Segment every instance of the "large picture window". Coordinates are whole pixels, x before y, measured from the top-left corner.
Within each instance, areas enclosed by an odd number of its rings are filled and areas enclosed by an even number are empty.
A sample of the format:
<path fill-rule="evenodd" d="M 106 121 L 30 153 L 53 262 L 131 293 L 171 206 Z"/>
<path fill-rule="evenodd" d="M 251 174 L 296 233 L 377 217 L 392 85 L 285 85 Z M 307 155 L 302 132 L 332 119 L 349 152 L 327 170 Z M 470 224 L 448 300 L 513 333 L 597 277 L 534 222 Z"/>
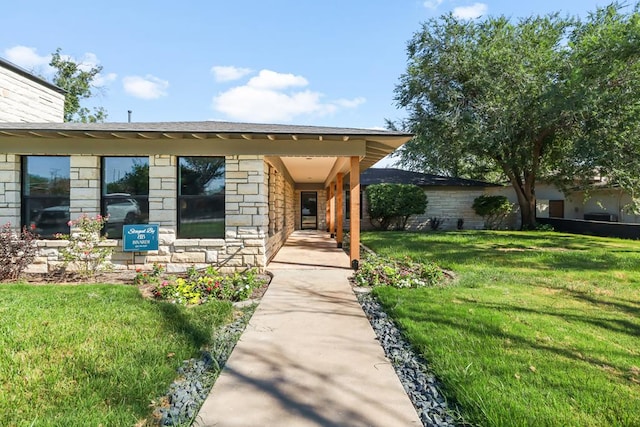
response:
<path fill-rule="evenodd" d="M 101 211 L 103 216 L 109 216 L 105 228 L 105 232 L 108 238 L 122 238 L 122 225 L 127 224 L 143 224 L 148 223 L 149 213 L 149 204 L 148 200 L 149 190 L 149 157 L 102 157 Z"/>
<path fill-rule="evenodd" d="M 178 162 L 178 238 L 224 238 L 225 224 L 225 157 L 179 157 Z"/>
<path fill-rule="evenodd" d="M 53 238 L 57 233 L 68 234 L 70 230 L 68 223 L 70 219 L 69 211 L 70 199 L 70 158 L 66 156 L 22 156 L 22 212 L 21 225 L 31 229 L 43 238 Z"/>

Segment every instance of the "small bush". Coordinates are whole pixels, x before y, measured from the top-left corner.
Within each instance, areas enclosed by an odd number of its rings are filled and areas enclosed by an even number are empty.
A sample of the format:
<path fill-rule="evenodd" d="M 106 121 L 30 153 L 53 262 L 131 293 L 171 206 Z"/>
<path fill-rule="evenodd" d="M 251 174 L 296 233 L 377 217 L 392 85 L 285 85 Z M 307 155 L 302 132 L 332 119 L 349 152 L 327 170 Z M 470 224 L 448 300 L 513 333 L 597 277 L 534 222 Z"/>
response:
<path fill-rule="evenodd" d="M 71 228 L 71 235 L 57 234 L 56 238 L 68 240 L 68 245 L 60 249 L 60 254 L 63 260 L 65 271 L 71 266 L 73 271 L 83 278 L 94 277 L 98 272 L 110 270 L 111 267 L 110 258 L 113 252 L 113 248 L 101 245 L 107 239 L 101 232 L 108 218 L 100 215 L 93 217 L 83 215 L 75 220 L 68 221 L 68 224 Z"/>
<path fill-rule="evenodd" d="M 212 265 L 201 272 L 193 268 L 188 271 L 186 277 L 169 277 L 163 280 L 159 274 L 150 273 L 145 276 L 143 272 L 144 283 L 156 284 L 152 290 L 154 297 L 185 305 L 203 304 L 212 299 L 231 301 L 240 301 L 245 300 L 252 294 L 253 290 L 263 285 L 264 281 L 259 278 L 254 269 L 225 275 L 216 270 Z"/>
<path fill-rule="evenodd" d="M 494 196 L 482 195 L 475 199 L 472 206 L 476 214 L 483 217 L 485 221 L 485 228 L 494 230 L 502 228 L 504 221 L 511 212 L 513 208 L 513 206 L 505 196 Z"/>
<path fill-rule="evenodd" d="M 397 288 L 408 288 L 429 287 L 436 286 L 442 283 L 444 275 L 441 269 L 435 264 L 430 262 L 424 263 L 417 263 L 407 259 L 400 260 L 390 259 L 374 256 L 368 256 L 360 265 L 358 270 L 355 274 L 354 279 L 358 286 L 391 286 Z"/>
<path fill-rule="evenodd" d="M 404 230 L 408 220 L 411 215 L 416 215 L 424 213 L 427 206 L 427 198 L 424 192 L 420 187 L 410 184 L 375 184 L 367 187 L 366 192 L 368 211 L 371 223 L 375 227 L 379 229 L 386 230 L 392 228 L 398 230 Z"/>
<path fill-rule="evenodd" d="M 10 222 L 0 227 L 0 280 L 16 280 L 33 261 L 37 252 L 36 240 L 38 236 L 30 231 L 25 226 L 19 234 L 12 230 Z"/>
<path fill-rule="evenodd" d="M 445 218 L 436 217 L 432 217 L 429 219 L 429 223 L 431 230 L 435 231 L 439 230 L 446 220 Z"/>

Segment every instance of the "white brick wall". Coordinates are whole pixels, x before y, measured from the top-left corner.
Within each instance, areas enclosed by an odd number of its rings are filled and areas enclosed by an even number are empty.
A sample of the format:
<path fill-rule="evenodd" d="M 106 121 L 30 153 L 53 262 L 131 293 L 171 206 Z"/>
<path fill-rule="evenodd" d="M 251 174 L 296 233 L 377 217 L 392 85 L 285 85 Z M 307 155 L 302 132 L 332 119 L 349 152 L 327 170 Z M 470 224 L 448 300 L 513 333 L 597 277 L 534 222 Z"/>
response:
<path fill-rule="evenodd" d="M 5 67 L 0 62 L 0 122 L 62 122 L 64 110 L 64 95 L 39 83 L 36 79 L 32 79 Z"/>
<path fill-rule="evenodd" d="M 19 156 L 11 154 L 0 154 L 0 225 L 10 223 L 15 229 L 19 229 L 20 221 L 20 161 Z"/>

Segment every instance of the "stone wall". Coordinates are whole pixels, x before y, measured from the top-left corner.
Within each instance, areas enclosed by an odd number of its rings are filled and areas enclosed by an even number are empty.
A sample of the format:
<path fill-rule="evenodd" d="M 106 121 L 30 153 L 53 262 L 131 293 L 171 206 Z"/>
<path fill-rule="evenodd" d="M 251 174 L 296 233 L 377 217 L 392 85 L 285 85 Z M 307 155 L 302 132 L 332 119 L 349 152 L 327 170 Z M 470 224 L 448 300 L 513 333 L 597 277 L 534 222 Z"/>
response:
<path fill-rule="evenodd" d="M 293 199 L 294 195 L 294 190 L 293 183 L 286 173 L 282 165 L 274 161 L 271 163 L 265 162 L 265 175 L 264 179 L 265 183 L 268 187 L 268 237 L 266 251 L 267 261 L 274 257 L 279 249 L 285 242 L 294 229 L 295 216 Z"/>
<path fill-rule="evenodd" d="M 64 104 L 64 95 L 45 84 L 35 77 L 25 72 L 20 73 L 0 62 L 0 122 L 63 122 Z"/>
<path fill-rule="evenodd" d="M 20 160 L 19 156 L 11 154 L 0 154 L 0 226 L 9 223 L 16 227 L 20 224 Z"/>
<path fill-rule="evenodd" d="M 248 267 L 256 267 L 263 271 L 267 263 L 268 216 L 267 185 L 265 179 L 265 163 L 262 156 L 226 156 L 225 193 L 226 213 L 224 238 L 178 239 L 176 234 L 177 224 L 177 157 L 166 155 L 149 156 L 149 223 L 159 225 L 159 247 L 157 251 L 139 252 L 123 252 L 121 240 L 109 239 L 104 244 L 115 249 L 111 260 L 115 270 L 151 269 L 153 263 L 165 264 L 168 272 L 184 272 L 190 267 L 203 268 L 212 264 L 218 266 L 222 272 L 230 272 Z M 74 155 L 70 157 L 70 215 L 73 220 L 83 214 L 94 216 L 100 212 L 100 156 Z M 20 175 L 19 156 L 2 154 L 0 161 L 0 189 L 5 189 L 0 195 L 0 218 L 17 226 L 20 221 Z M 279 227 L 274 236 L 280 236 L 270 242 L 271 252 L 276 251 L 293 230 L 291 214 L 293 201 L 285 199 L 293 194 L 292 184 L 279 178 L 277 196 Z M 61 240 L 38 240 L 39 252 L 33 265 L 29 267 L 28 272 L 44 273 L 54 271 L 60 264 L 58 250 L 67 243 Z"/>
<path fill-rule="evenodd" d="M 407 229 L 414 231 L 426 231 L 431 229 L 430 220 L 432 217 L 442 219 L 441 230 L 452 230 L 457 228 L 458 217 L 464 220 L 463 229 L 484 229 L 484 222 L 483 218 L 475 214 L 472 208 L 474 199 L 484 193 L 484 188 L 436 187 L 432 187 L 425 190 L 428 202 L 426 210 L 424 214 L 411 216 L 407 225 Z M 363 193 L 362 202 L 362 216 L 361 227 L 363 230 L 372 229 L 369 216 L 367 212 L 367 207 L 366 188 Z"/>

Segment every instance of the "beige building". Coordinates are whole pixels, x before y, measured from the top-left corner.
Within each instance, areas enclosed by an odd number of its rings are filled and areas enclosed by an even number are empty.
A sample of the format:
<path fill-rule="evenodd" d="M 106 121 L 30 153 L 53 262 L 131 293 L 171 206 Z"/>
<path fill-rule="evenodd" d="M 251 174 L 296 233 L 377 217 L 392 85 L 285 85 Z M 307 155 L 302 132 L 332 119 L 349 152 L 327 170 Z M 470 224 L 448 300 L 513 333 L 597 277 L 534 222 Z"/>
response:
<path fill-rule="evenodd" d="M 193 265 L 197 267 L 213 264 L 226 271 L 252 266 L 263 269 L 294 229 L 327 229 L 327 219 L 336 231 L 337 245 L 342 243 L 345 221 L 342 208 L 344 193 L 334 191 L 347 183 L 353 201 L 360 199 L 359 174 L 412 137 L 404 133 L 374 130 L 216 122 L 188 122 L 183 123 L 0 123 L 0 222 L 32 228 L 42 236 L 40 255 L 30 271 L 48 272 L 59 266 L 58 248 L 66 242 L 54 238 L 56 233 L 69 233 L 68 221 L 83 215 L 110 215 L 107 230 L 110 244 L 117 248 L 112 260 L 116 268 L 133 269 L 156 262 L 166 264 L 169 271 L 183 271 Z M 159 246 L 157 250 L 138 252 L 122 251 L 122 225 L 147 223 L 159 225 Z M 358 203 L 352 205 L 349 222 L 360 225 Z M 351 261 L 359 260 L 359 245 L 352 245 Z M 358 226 L 350 237 L 359 241 Z"/>
<path fill-rule="evenodd" d="M 65 91 L 17 66 L 7 61 L 0 59 L 0 122 L 63 122 Z"/>

